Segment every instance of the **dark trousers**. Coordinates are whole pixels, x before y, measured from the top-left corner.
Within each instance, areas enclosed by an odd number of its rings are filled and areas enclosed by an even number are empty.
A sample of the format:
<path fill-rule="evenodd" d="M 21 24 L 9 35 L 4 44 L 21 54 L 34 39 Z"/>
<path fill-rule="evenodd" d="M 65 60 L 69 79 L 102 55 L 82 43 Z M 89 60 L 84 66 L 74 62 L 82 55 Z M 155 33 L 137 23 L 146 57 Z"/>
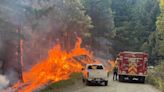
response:
<path fill-rule="evenodd" d="M 113 80 L 117 80 L 118 73 L 116 72 L 114 72 L 113 75 Z"/>

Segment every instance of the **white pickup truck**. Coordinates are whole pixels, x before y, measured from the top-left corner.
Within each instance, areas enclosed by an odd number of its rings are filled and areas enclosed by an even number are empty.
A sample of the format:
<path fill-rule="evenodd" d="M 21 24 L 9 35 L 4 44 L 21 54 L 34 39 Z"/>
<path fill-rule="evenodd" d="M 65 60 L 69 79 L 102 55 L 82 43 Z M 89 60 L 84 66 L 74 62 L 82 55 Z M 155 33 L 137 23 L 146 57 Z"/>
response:
<path fill-rule="evenodd" d="M 84 71 L 82 71 L 83 75 L 82 77 L 84 83 L 85 82 L 86 85 L 90 85 L 92 83 L 97 83 L 102 84 L 103 82 L 106 87 L 108 84 L 108 71 L 104 69 L 106 68 L 101 64 L 87 64 L 85 68 L 81 69 Z"/>

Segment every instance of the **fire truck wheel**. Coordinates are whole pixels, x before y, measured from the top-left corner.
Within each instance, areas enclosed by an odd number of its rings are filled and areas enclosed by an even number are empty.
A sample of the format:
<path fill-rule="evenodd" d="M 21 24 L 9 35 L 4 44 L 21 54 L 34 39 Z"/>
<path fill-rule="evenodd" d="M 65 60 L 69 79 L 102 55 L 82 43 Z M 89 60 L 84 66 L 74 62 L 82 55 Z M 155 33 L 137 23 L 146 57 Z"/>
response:
<path fill-rule="evenodd" d="M 141 83 L 145 83 L 145 77 L 141 77 L 140 80 Z"/>
<path fill-rule="evenodd" d="M 90 83 L 87 79 L 85 82 L 86 86 L 89 86 L 90 84 Z"/>

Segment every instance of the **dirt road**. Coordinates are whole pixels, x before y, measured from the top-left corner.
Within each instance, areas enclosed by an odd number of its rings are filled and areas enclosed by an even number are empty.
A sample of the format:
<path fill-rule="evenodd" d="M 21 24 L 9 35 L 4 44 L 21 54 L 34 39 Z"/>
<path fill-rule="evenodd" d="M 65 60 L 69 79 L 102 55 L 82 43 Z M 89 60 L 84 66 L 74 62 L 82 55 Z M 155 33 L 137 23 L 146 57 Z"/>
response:
<path fill-rule="evenodd" d="M 152 86 L 147 84 L 133 83 L 127 83 L 123 82 L 122 84 L 122 82 L 114 81 L 113 82 L 112 77 L 109 78 L 109 82 L 108 86 L 85 86 L 82 82 L 78 83 L 74 86 L 73 87 L 69 87 L 62 91 L 63 92 L 162 92 L 158 90 Z"/>

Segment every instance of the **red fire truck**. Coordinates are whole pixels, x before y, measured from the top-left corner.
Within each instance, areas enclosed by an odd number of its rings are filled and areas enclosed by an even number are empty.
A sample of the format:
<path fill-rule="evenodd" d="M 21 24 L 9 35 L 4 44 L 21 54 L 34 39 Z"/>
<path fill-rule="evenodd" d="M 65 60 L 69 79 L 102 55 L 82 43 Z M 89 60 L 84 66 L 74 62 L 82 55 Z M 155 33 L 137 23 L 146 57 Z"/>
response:
<path fill-rule="evenodd" d="M 136 52 L 122 51 L 124 52 L 120 52 L 118 55 L 117 61 L 118 63 L 118 69 L 119 81 L 138 81 L 144 83 L 145 81 L 145 77 L 147 76 L 147 72 L 148 54 L 143 52 Z"/>

